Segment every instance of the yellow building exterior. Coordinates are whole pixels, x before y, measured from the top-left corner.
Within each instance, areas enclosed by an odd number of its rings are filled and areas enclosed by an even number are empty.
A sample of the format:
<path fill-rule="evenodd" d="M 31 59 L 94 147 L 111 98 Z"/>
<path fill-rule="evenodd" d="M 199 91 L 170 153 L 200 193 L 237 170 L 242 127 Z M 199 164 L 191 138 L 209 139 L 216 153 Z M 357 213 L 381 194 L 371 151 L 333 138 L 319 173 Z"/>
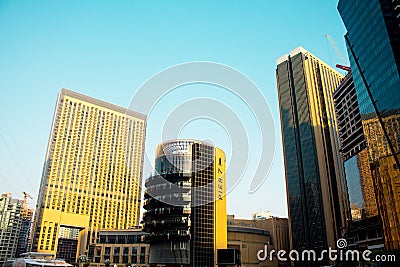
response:
<path fill-rule="evenodd" d="M 392 155 L 388 141 L 382 128 L 381 124 L 375 114 L 370 114 L 370 117 L 364 115 L 362 120 L 365 137 L 368 145 L 365 153 L 368 153 L 368 163 L 370 167 L 375 189 L 376 201 L 380 215 L 382 220 L 386 249 L 400 249 L 400 171 L 397 165 L 395 157 L 397 157 L 397 162 L 400 162 L 399 153 L 400 143 L 399 138 L 394 138 L 399 136 L 400 128 L 400 115 L 395 113 L 381 119 L 387 128 L 388 134 L 392 136 L 392 144 L 397 151 L 396 155 Z"/>
<path fill-rule="evenodd" d="M 227 248 L 227 222 L 226 199 L 226 162 L 225 155 L 224 151 L 217 147 L 215 148 L 214 173 L 215 180 L 214 189 L 214 205 L 215 209 L 214 214 L 214 234 L 215 238 L 214 245 L 215 246 L 214 250 L 216 255 L 218 249 L 223 249 Z M 217 257 L 215 257 L 215 267 L 217 264 Z"/>
<path fill-rule="evenodd" d="M 97 233 L 99 229 L 127 229 L 139 224 L 141 193 L 142 169 L 146 123 L 146 116 L 63 88 L 58 96 L 43 171 L 35 217 L 33 232 L 33 251 L 54 253 L 61 257 L 58 252 L 58 238 L 60 227 L 81 228 L 76 255 L 84 254 L 95 244 L 98 237 Z"/>

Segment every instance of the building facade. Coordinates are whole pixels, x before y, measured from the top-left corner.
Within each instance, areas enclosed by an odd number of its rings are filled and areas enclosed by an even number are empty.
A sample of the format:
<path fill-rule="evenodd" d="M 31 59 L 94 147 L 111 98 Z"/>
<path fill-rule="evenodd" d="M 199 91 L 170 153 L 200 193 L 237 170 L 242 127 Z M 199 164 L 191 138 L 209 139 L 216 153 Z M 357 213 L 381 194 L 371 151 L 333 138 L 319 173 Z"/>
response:
<path fill-rule="evenodd" d="M 15 258 L 28 251 L 28 248 L 30 233 L 31 222 L 33 213 L 33 209 L 27 207 L 25 200 L 13 199 L 10 193 L 5 193 L 0 196 L 0 265 L 9 258 Z"/>
<path fill-rule="evenodd" d="M 145 267 L 149 266 L 148 263 L 149 245 L 142 242 L 143 237 L 146 233 L 142 232 L 141 227 L 137 227 L 127 230 L 99 230 L 99 239 L 95 247 L 89 251 L 87 259 L 91 266 L 96 267 L 106 266 L 107 265 L 121 267 L 131 266 L 138 267 Z"/>
<path fill-rule="evenodd" d="M 289 253 L 290 249 L 288 219 L 284 218 L 273 217 L 266 219 L 237 219 L 232 215 L 228 215 L 228 248 L 233 248 L 238 249 L 241 253 L 241 266 L 245 267 L 256 266 L 289 266 L 291 261 L 283 262 L 279 262 L 275 256 L 272 261 L 268 258 L 264 261 L 260 261 L 257 256 L 258 251 L 265 249 L 266 244 L 270 253 L 273 250 L 278 251 L 283 250 Z"/>
<path fill-rule="evenodd" d="M 143 216 L 144 231 L 148 233 L 145 237 L 145 242 L 150 244 L 149 263 L 153 266 L 216 266 L 217 260 L 217 249 L 226 248 L 227 244 L 227 227 L 225 185 L 226 181 L 225 172 L 225 155 L 222 150 L 207 143 L 194 140 L 171 140 L 158 145 L 156 153 L 155 166 L 155 174 L 148 178 L 145 183 L 146 189 L 144 207 L 146 211 Z"/>
<path fill-rule="evenodd" d="M 289 221 L 292 248 L 300 251 L 307 249 L 323 250 L 329 247 L 336 248 L 336 240 L 342 235 L 342 230 L 347 225 L 346 216 L 349 212 L 346 184 L 342 160 L 339 151 L 339 138 L 333 103 L 332 94 L 343 78 L 341 74 L 301 47 L 298 47 L 289 54 L 283 56 L 277 60 L 277 82 L 281 119 L 281 123 L 288 203 Z"/>
<path fill-rule="evenodd" d="M 78 255 L 86 254 L 95 247 L 99 229 L 126 229 L 138 225 L 141 199 L 141 183 L 146 123 L 146 116 L 63 88 L 58 96 L 53 119 L 38 197 L 33 232 L 33 251 L 46 252 L 55 254 L 59 251 L 70 251 L 76 246 L 76 259 Z M 74 232 L 78 231 L 79 237 L 66 238 L 62 235 L 70 230 Z M 62 243 L 67 246 L 66 250 L 61 248 Z"/>
<path fill-rule="evenodd" d="M 356 94 L 353 77 L 351 71 L 344 77 L 344 78 L 338 87 L 333 93 L 333 98 L 335 109 L 337 124 L 338 124 L 340 145 L 340 154 L 343 160 L 347 160 L 362 150 L 366 147 L 366 142 L 362 125 L 362 121 Z"/>
<path fill-rule="evenodd" d="M 16 255 L 18 257 L 23 253 L 29 252 L 30 251 L 31 233 L 32 222 L 34 210 L 28 206 L 27 200 L 27 196 L 28 197 L 32 198 L 28 193 L 22 192 L 24 195 L 23 203 L 21 212 L 22 218 L 21 226 L 20 228 L 20 232 L 18 236 Z"/>
<path fill-rule="evenodd" d="M 378 211 L 376 195 L 377 188 L 372 177 L 368 156 L 366 140 L 364 133 L 363 122 L 359 109 L 352 73 L 350 71 L 339 86 L 334 92 L 333 95 L 337 121 L 339 128 L 340 146 L 340 152 L 344 162 L 351 214 L 349 221 L 349 228 L 345 235 L 349 248 L 363 249 L 376 249 L 384 247 L 382 223 Z"/>
<path fill-rule="evenodd" d="M 270 235 L 268 231 L 253 226 L 233 225 L 228 225 L 228 248 L 232 248 L 237 249 L 240 253 L 240 266 L 245 267 L 250 267 L 267 266 L 271 266 L 278 267 L 278 262 L 276 258 L 271 261 L 269 258 L 264 261 L 260 261 L 257 256 L 259 250 L 264 250 L 266 244 L 269 250 L 274 249 L 272 245 L 270 245 Z"/>
<path fill-rule="evenodd" d="M 58 241 L 56 254 L 57 258 L 63 259 L 67 262 L 76 262 L 77 253 L 79 238 L 79 234 L 81 230 L 79 227 L 77 228 L 70 227 L 60 226 L 58 234 Z"/>
<path fill-rule="evenodd" d="M 364 165 L 369 167 L 375 189 L 376 200 L 379 214 L 382 219 L 386 249 L 400 249 L 400 189 L 398 185 L 400 181 L 400 160 L 399 156 L 400 148 L 400 28 L 400 15 L 399 0 L 380 0 L 362 1 L 340 0 L 338 4 L 338 9 L 347 30 L 345 37 L 351 66 L 353 79 L 363 126 L 363 130 L 366 141 L 366 147 Z"/>

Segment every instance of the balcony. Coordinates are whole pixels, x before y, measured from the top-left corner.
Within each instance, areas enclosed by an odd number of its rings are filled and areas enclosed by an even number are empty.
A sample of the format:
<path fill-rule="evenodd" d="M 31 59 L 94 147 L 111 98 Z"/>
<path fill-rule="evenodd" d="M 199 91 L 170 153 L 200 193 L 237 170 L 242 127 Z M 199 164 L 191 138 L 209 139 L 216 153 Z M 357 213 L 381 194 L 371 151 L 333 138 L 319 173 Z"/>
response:
<path fill-rule="evenodd" d="M 174 183 L 174 184 L 180 182 L 187 181 L 191 178 L 191 174 L 189 173 L 166 173 L 159 175 L 155 175 L 150 177 L 145 180 L 145 186 L 148 187 L 152 185 L 154 185 L 167 182 Z"/>
<path fill-rule="evenodd" d="M 163 241 L 167 240 L 180 241 L 186 241 L 190 239 L 190 235 L 189 231 L 185 231 L 181 233 L 176 232 L 174 233 L 159 233 L 155 234 L 155 233 L 148 235 L 144 236 L 144 242 L 147 243 L 151 243 Z"/>
<path fill-rule="evenodd" d="M 169 217 L 180 217 L 191 214 L 191 208 L 184 207 L 180 207 L 169 206 L 162 208 L 158 208 L 147 210 L 143 215 L 143 220 L 144 222 L 148 222 L 159 219 Z"/>
<path fill-rule="evenodd" d="M 170 183 L 166 182 L 168 183 L 153 185 L 147 188 L 147 196 L 145 193 L 145 198 L 149 198 L 149 195 L 154 197 L 155 196 L 162 196 L 171 195 L 179 193 L 187 193 L 190 191 L 191 187 L 187 184 L 183 185 L 178 185 Z"/>
<path fill-rule="evenodd" d="M 150 221 L 143 224 L 143 230 L 150 233 L 155 232 L 160 232 L 168 230 L 188 230 L 190 225 L 190 222 L 187 217 L 175 217 L 177 218 L 167 219 L 162 219 Z"/>

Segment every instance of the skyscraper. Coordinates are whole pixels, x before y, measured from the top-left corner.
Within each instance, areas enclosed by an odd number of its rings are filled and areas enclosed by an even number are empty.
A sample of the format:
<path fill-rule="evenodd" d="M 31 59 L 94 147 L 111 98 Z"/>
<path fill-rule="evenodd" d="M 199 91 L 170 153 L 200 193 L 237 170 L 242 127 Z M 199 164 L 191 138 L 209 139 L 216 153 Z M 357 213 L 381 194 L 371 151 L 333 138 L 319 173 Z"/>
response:
<path fill-rule="evenodd" d="M 371 249 L 383 247 L 383 233 L 381 220 L 378 214 L 378 209 L 376 195 L 376 189 L 371 173 L 366 146 L 366 139 L 364 134 L 363 121 L 360 112 L 352 75 L 351 70 L 343 80 L 339 87 L 334 91 L 333 96 L 339 132 L 340 144 L 340 153 L 344 161 L 344 163 L 351 213 L 349 219 L 349 225 L 348 230 L 345 235 L 349 248 L 358 249 Z"/>
<path fill-rule="evenodd" d="M 6 259 L 18 257 L 22 253 L 27 252 L 30 233 L 30 229 L 33 212 L 32 208 L 28 208 L 26 204 L 23 200 L 12 198 L 11 193 L 5 193 L 0 196 L 0 264 L 3 264 Z"/>
<path fill-rule="evenodd" d="M 146 211 L 143 216 L 144 230 L 150 234 L 145 236 L 145 242 L 150 243 L 149 264 L 163 264 L 167 266 L 216 266 L 217 260 L 216 256 L 217 249 L 227 248 L 227 224 L 225 186 L 226 182 L 225 171 L 225 155 L 222 150 L 207 143 L 187 139 L 167 141 L 157 146 L 155 165 L 155 174 L 147 179 L 145 184 L 146 188 L 144 207 Z"/>
<path fill-rule="evenodd" d="M 138 225 L 141 199 L 141 183 L 146 122 L 146 116 L 63 88 L 58 96 L 45 160 L 34 222 L 33 251 L 54 253 L 59 257 L 69 256 L 72 250 L 76 250 L 76 255 L 85 253 L 92 260 L 99 229 L 126 229 Z M 79 236 L 76 242 L 76 235 L 64 235 L 64 234 L 78 231 Z M 69 246 L 69 248 L 61 248 L 62 244 Z M 62 255 L 63 251 L 67 251 L 69 255 Z M 61 237 L 63 242 L 58 242 Z"/>
<path fill-rule="evenodd" d="M 302 47 L 298 47 L 289 54 L 283 56 L 277 60 L 277 83 L 281 118 L 281 122 L 289 216 L 289 223 L 292 248 L 297 250 L 310 249 L 321 250 L 336 246 L 336 241 L 341 235 L 341 228 L 346 226 L 346 215 L 349 211 L 348 209 L 347 190 L 342 161 L 339 152 L 339 140 L 333 104 L 332 93 L 337 87 L 343 78 L 343 76 Z"/>
<path fill-rule="evenodd" d="M 400 249 L 400 189 L 398 185 L 400 181 L 400 53 L 400 9 L 398 0 L 377 0 L 365 1 L 339 0 L 338 9 L 348 32 L 345 37 L 353 76 L 355 89 L 358 101 L 366 143 L 366 163 L 369 167 L 374 186 L 379 214 L 382 220 L 386 247 L 390 249 Z"/>

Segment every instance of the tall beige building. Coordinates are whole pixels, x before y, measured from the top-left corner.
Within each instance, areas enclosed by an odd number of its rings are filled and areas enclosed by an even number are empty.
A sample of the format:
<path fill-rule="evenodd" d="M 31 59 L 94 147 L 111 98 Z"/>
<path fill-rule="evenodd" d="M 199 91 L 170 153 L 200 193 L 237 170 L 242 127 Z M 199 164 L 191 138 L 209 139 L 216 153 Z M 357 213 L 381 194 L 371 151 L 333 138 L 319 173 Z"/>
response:
<path fill-rule="evenodd" d="M 285 170 L 291 239 L 291 247 L 300 251 L 304 249 L 313 249 L 319 251 L 336 246 L 336 240 L 341 237 L 343 229 L 347 228 L 347 220 L 349 213 L 345 175 L 342 161 L 340 157 L 338 130 L 334 108 L 332 94 L 343 79 L 342 75 L 302 47 L 298 47 L 277 60 L 277 83 L 281 117 L 281 123 Z M 325 258 L 321 265 L 327 264 L 329 259 Z"/>
<path fill-rule="evenodd" d="M 33 232 L 33 251 L 53 253 L 70 261 L 75 260 L 78 255 L 85 254 L 90 255 L 94 251 L 99 229 L 127 229 L 139 224 L 142 172 L 146 123 L 146 116 L 63 88 L 59 94 L 55 110 L 43 171 L 35 217 Z M 73 231 L 79 230 L 79 239 L 66 239 L 62 234 L 69 228 Z"/>

